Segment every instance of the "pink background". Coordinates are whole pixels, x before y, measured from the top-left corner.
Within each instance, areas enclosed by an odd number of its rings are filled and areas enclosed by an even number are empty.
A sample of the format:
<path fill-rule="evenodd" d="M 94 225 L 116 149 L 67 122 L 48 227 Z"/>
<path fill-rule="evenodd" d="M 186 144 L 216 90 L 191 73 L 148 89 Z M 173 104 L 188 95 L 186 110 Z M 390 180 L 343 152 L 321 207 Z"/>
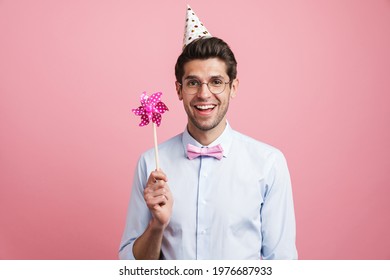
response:
<path fill-rule="evenodd" d="M 186 1 L 101 1 L 0 0 L 0 259 L 116 259 L 123 228 L 134 167 L 141 152 L 152 146 L 152 127 L 138 128 L 138 120 L 129 110 L 137 106 L 139 96 L 144 90 L 150 93 L 162 90 L 164 100 L 170 108 L 158 132 L 160 142 L 183 131 L 186 121 L 184 111 L 175 94 L 173 66 L 181 50 Z M 235 129 L 280 148 L 288 159 L 293 185 L 297 224 L 297 244 L 300 259 L 390 259 L 390 144 L 390 0 L 349 0 L 315 1 L 307 0 L 251 1 L 199 1 L 191 0 L 190 4 L 212 34 L 226 40 L 235 52 L 239 65 L 240 86 L 237 98 L 232 101 L 228 118 Z"/>

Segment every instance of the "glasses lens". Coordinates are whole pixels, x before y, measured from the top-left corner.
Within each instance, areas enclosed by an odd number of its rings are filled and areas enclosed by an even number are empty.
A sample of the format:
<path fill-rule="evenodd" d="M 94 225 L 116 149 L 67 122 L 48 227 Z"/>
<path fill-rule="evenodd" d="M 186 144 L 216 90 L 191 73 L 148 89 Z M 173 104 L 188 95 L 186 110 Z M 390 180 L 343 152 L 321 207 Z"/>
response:
<path fill-rule="evenodd" d="M 190 79 L 185 81 L 183 85 L 183 89 L 185 93 L 190 95 L 197 94 L 202 86 L 203 84 L 207 84 L 207 86 L 210 92 L 214 94 L 218 94 L 222 93 L 225 89 L 228 82 L 226 82 L 221 78 L 215 78 L 206 83 L 202 83 L 199 81 L 195 79 Z"/>
<path fill-rule="evenodd" d="M 188 94 L 196 94 L 201 86 L 202 85 L 198 80 L 194 79 L 189 79 L 191 80 L 186 80 L 183 86 L 184 86 L 184 91 Z"/>
<path fill-rule="evenodd" d="M 208 83 L 208 87 L 211 93 L 212 92 L 214 94 L 219 94 L 223 92 L 225 88 L 226 84 L 224 80 L 221 78 L 217 78 L 210 80 Z"/>

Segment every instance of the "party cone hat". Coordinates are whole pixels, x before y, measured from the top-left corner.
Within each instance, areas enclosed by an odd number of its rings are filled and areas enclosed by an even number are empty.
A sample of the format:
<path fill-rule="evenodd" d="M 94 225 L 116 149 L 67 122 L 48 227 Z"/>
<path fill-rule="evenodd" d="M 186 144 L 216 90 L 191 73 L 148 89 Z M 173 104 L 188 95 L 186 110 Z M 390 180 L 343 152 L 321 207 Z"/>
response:
<path fill-rule="evenodd" d="M 196 39 L 202 37 L 209 37 L 213 36 L 211 35 L 192 9 L 189 5 L 187 5 L 186 18 L 183 43 L 183 48 L 191 42 Z"/>

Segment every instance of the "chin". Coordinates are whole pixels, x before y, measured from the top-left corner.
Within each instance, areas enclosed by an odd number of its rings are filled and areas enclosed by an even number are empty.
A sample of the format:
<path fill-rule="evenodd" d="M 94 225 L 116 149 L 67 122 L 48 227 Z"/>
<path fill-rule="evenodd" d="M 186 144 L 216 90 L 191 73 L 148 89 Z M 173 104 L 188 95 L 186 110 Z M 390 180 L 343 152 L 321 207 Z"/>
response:
<path fill-rule="evenodd" d="M 195 121 L 192 122 L 194 126 L 198 129 L 202 131 L 209 131 L 217 127 L 221 122 L 221 120 L 205 122 L 199 122 L 195 120 Z"/>

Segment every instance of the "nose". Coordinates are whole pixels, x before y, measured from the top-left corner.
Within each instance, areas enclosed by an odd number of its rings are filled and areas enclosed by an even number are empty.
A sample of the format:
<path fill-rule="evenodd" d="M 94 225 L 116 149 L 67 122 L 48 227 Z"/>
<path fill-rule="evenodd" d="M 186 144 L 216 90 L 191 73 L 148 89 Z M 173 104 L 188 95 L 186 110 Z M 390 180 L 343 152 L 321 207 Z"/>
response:
<path fill-rule="evenodd" d="M 201 84 L 198 91 L 198 96 L 205 99 L 211 96 L 212 94 L 209 89 L 208 86 L 209 85 L 205 82 L 203 83 L 201 83 Z"/>

